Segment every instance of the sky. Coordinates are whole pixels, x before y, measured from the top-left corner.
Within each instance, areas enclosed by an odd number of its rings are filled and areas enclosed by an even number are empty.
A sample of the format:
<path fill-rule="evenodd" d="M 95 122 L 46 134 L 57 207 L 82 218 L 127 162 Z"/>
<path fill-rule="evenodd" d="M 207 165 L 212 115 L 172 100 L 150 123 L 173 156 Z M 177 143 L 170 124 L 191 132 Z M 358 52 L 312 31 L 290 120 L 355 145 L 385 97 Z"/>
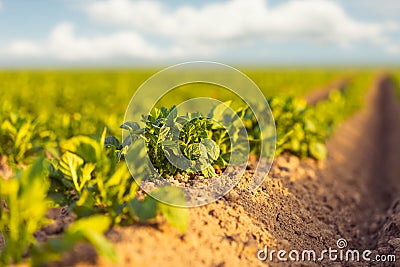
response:
<path fill-rule="evenodd" d="M 83 66 L 127 66 L 171 64 L 194 60 L 208 60 L 231 64 L 262 65 L 393 65 L 400 63 L 400 1 L 396 0 L 379 1 L 375 0 L 216 0 L 191 1 L 187 0 L 41 0 L 35 1 L 25 0 L 0 0 L 0 67 Z"/>

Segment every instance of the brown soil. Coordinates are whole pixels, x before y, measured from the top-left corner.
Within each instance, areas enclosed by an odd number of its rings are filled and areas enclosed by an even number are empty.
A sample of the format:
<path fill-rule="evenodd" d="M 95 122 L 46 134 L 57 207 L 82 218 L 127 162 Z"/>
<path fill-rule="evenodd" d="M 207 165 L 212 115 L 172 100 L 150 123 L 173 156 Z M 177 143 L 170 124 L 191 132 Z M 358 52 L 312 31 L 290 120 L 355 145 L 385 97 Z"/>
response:
<path fill-rule="evenodd" d="M 254 192 L 248 192 L 245 179 L 226 196 L 206 206 L 190 209 L 190 221 L 188 231 L 183 234 L 161 222 L 154 225 L 136 225 L 112 229 L 107 235 L 115 244 L 120 260 L 117 264 L 111 263 L 101 257 L 96 259 L 94 252 L 87 246 L 80 247 L 66 256 L 62 265 L 74 265 L 79 258 L 78 266 L 96 265 L 103 266 L 243 266 L 318 266 L 322 264 L 308 262 L 297 265 L 288 263 L 260 262 L 255 254 L 266 245 L 271 249 L 300 250 L 312 249 L 318 252 L 329 247 L 337 249 L 336 241 L 340 238 L 345 238 L 348 242 L 348 249 L 370 249 L 375 254 L 396 254 L 398 265 L 400 260 L 400 156 L 400 107 L 394 99 L 390 81 L 385 77 L 379 77 L 368 95 L 366 107 L 341 125 L 328 143 L 329 157 L 324 163 L 308 159 L 304 160 L 288 155 L 278 157 L 263 184 Z M 326 266 L 352 266 L 358 264 L 339 262 L 322 262 Z M 249 178 L 253 170 L 247 170 L 245 178 Z"/>
<path fill-rule="evenodd" d="M 40 230 L 35 232 L 35 238 L 40 242 L 46 241 L 49 238 L 53 237 L 57 237 L 63 233 L 70 224 L 74 221 L 76 216 L 68 211 L 67 206 L 62 208 L 52 208 L 48 210 L 46 217 L 52 221 L 52 223 L 47 225 Z"/>
<path fill-rule="evenodd" d="M 3 155 L 0 155 L 0 179 L 4 179 L 6 180 L 10 179 L 13 175 L 13 174 L 11 167 L 7 164 L 7 157 Z"/>

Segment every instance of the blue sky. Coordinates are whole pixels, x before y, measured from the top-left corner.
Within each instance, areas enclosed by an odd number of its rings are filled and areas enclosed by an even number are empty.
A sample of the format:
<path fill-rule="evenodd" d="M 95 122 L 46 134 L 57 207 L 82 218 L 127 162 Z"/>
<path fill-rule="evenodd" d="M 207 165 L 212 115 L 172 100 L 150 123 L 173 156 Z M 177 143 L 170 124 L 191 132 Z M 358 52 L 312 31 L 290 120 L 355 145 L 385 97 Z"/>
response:
<path fill-rule="evenodd" d="M 0 0 L 0 66 L 6 67 L 21 66 L 118 66 L 152 65 L 182 62 L 192 60 L 210 60 L 233 64 L 280 65 L 313 65 L 324 64 L 345 65 L 398 64 L 400 60 L 400 17 L 397 13 L 400 9 L 400 0 L 386 0 L 384 5 L 375 0 L 334 0 L 243 0 L 199 1 L 123 0 L 46 0 L 42 1 Z"/>

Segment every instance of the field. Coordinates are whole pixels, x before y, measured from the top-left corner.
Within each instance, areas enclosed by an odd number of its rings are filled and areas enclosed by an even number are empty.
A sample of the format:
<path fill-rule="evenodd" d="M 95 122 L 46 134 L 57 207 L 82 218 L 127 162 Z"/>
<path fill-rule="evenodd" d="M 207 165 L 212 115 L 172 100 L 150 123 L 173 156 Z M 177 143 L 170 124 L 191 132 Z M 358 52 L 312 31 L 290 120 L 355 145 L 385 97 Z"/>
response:
<path fill-rule="evenodd" d="M 0 71 L 0 265 L 23 264 L 39 266 L 111 266 L 267 266 L 257 258 L 257 251 L 264 248 L 305 250 L 313 249 L 319 252 L 329 247 L 337 249 L 337 239 L 345 239 L 349 248 L 372 251 L 371 258 L 377 255 L 393 255 L 400 259 L 400 136 L 400 75 L 398 70 L 354 69 L 297 69 L 239 68 L 255 82 L 267 98 L 275 121 L 276 131 L 276 149 L 271 171 L 255 192 L 247 189 L 262 151 L 259 140 L 263 134 L 251 112 L 232 96 L 213 87 L 202 85 L 196 88 L 180 88 L 161 99 L 150 117 L 145 117 L 146 133 L 132 124 L 123 124 L 126 109 L 135 90 L 159 69 L 26 71 Z M 199 171 L 177 170 L 171 166 L 161 151 L 162 122 L 166 124 L 174 105 L 198 95 L 207 96 L 225 101 L 233 100 L 232 107 L 243 121 L 249 137 L 251 155 L 242 179 L 228 194 L 205 206 L 188 208 L 171 206 L 156 200 L 140 189 L 129 173 L 125 161 L 130 146 L 121 137 L 121 127 L 129 132 L 130 139 L 143 138 L 149 155 L 158 172 L 167 175 L 172 184 L 187 184 L 216 177 L 228 167 L 226 159 L 235 151 L 224 136 L 225 132 L 210 120 L 193 119 L 187 128 L 182 126 L 183 137 L 179 137 L 180 147 L 186 157 L 200 158 L 199 140 L 207 136 L 217 147 L 205 146 L 207 156 L 214 167 Z M 175 186 L 156 188 L 152 195 L 186 201 L 184 194 Z M 192 113 L 174 120 L 192 118 Z M 278 265 L 276 257 L 269 265 Z M 351 262 L 357 267 L 366 263 Z M 338 264 L 346 264 L 342 258 Z M 317 266 L 321 263 L 306 263 Z"/>

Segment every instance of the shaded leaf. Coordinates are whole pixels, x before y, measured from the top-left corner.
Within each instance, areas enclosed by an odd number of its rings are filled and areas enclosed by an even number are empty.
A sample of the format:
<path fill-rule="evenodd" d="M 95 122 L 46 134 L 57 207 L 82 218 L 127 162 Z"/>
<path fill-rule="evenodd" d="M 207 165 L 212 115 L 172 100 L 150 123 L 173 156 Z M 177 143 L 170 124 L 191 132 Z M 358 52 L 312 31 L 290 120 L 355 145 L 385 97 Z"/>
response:
<path fill-rule="evenodd" d="M 157 201 L 152 198 L 148 196 L 146 196 L 146 198 L 142 201 L 140 201 L 136 199 L 134 199 L 128 202 L 127 205 L 129 212 L 132 217 L 137 217 L 141 222 L 146 221 L 155 217 L 157 213 Z"/>
<path fill-rule="evenodd" d="M 188 208 L 173 206 L 158 201 L 157 204 L 158 209 L 163 215 L 167 222 L 177 229 L 181 231 L 181 232 L 185 232 L 187 228 L 189 219 L 189 212 Z M 174 203 L 174 205 L 184 205 L 186 201 L 185 198 L 185 194 L 183 190 L 179 188 L 175 187 L 168 186 L 164 186 L 156 189 L 152 191 L 152 195 L 157 199 L 164 201 L 168 203 Z"/>

